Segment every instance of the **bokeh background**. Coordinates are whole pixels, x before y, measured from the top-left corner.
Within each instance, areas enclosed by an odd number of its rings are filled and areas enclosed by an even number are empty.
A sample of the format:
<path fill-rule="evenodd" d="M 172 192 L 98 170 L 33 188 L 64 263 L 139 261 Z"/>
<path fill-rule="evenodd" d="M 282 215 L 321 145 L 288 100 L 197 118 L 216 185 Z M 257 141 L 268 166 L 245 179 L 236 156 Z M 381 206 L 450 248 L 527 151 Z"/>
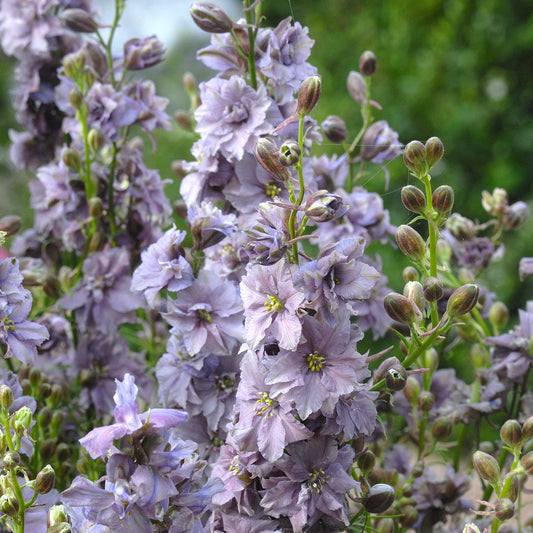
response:
<path fill-rule="evenodd" d="M 481 192 L 499 186 L 506 188 L 511 202 L 523 200 L 533 207 L 533 82 L 533 12 L 531 0 L 426 0 L 419 2 L 404 0 L 264 0 L 263 7 L 266 25 L 274 25 L 289 15 L 308 27 L 315 44 L 311 62 L 317 66 L 323 80 L 323 96 L 313 115 L 319 122 L 330 114 L 341 115 L 354 135 L 362 124 L 359 109 L 346 92 L 346 78 L 350 70 L 357 69 L 359 55 L 366 49 L 374 50 L 378 58 L 378 70 L 373 81 L 373 98 L 382 104 L 384 110 L 374 112 L 377 119 L 386 119 L 399 134 L 403 143 L 436 135 L 443 139 L 446 155 L 433 174 L 435 184 L 447 183 L 455 187 L 457 212 L 481 221 L 486 218 L 480 202 Z M 188 14 L 190 0 L 160 0 L 148 3 L 140 0 L 129 0 L 117 39 L 117 47 L 130 38 L 157 34 L 167 46 L 167 60 L 152 70 L 158 92 L 170 99 L 169 112 L 189 107 L 182 83 L 183 73 L 191 70 L 200 82 L 212 75 L 195 58 L 195 51 L 210 39 L 193 25 Z M 0 56 L 0 214 L 19 213 L 28 227 L 32 220 L 27 183 L 32 176 L 15 170 L 9 162 L 9 128 L 17 129 L 10 102 L 13 62 Z M 491 268 L 483 281 L 493 286 L 512 308 L 523 307 L 528 299 L 533 299 L 532 280 L 519 283 L 517 267 L 520 256 L 533 256 L 533 224 L 530 219 L 527 225 L 509 239 L 505 259 Z M 391 184 L 385 192 L 383 172 L 379 169 L 366 176 L 362 185 L 383 194 L 394 224 L 404 223 L 410 218 L 400 203 L 400 188 L 412 179 L 400 160 L 390 163 Z M 153 153 L 147 148 L 148 164 L 159 170 L 163 178 L 174 178 L 170 166 L 173 160 L 187 157 L 193 138 L 176 127 L 173 131 L 158 133 L 158 150 Z M 400 287 L 401 271 L 396 256 L 385 256 L 384 268 L 393 286 Z M 240 17 L 240 4 L 234 0 L 218 2 L 234 18 Z M 112 1 L 99 0 L 103 21 L 111 19 Z M 323 144 L 317 153 L 336 152 L 337 147 Z M 176 199 L 178 186 L 176 181 L 169 189 L 169 194 Z"/>

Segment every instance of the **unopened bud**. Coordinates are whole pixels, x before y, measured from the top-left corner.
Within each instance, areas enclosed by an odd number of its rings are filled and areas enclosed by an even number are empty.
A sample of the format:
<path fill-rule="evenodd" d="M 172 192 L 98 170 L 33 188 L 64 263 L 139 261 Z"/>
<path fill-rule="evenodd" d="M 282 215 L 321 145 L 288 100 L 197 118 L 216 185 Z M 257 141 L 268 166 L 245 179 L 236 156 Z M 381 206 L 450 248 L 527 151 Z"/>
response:
<path fill-rule="evenodd" d="M 521 464 L 524 469 L 529 476 L 533 475 L 533 451 L 522 456 L 521 460 Z"/>
<path fill-rule="evenodd" d="M 68 514 L 65 509 L 64 505 L 53 505 L 48 512 L 47 525 L 49 528 L 63 523 L 68 521 Z M 46 532 L 49 533 L 49 531 Z"/>
<path fill-rule="evenodd" d="M 21 226 L 21 217 L 14 215 L 7 215 L 0 218 L 0 231 L 5 233 L 5 237 L 10 236 L 16 233 L 20 230 Z"/>
<path fill-rule="evenodd" d="M 511 419 L 505 422 L 502 426 L 500 430 L 500 437 L 504 443 L 511 447 L 515 447 L 521 442 L 522 438 L 522 428 L 520 423 L 517 420 Z"/>
<path fill-rule="evenodd" d="M 104 50 L 100 44 L 91 40 L 87 40 L 84 44 L 82 51 L 87 57 L 87 58 L 94 68 L 100 78 L 103 78 L 107 72 L 109 67 L 107 62 L 107 58 Z"/>
<path fill-rule="evenodd" d="M 89 145 L 94 152 L 98 152 L 103 146 L 105 142 L 104 136 L 100 129 L 92 128 L 88 134 L 88 141 Z"/>
<path fill-rule="evenodd" d="M 403 154 L 404 163 L 407 167 L 415 176 L 420 177 L 425 176 L 428 171 L 428 165 L 426 159 L 426 150 L 424 145 L 419 141 L 415 140 L 410 142 L 405 146 Z"/>
<path fill-rule="evenodd" d="M 415 186 L 411 185 L 407 185 L 402 188 L 401 194 L 401 198 L 402 202 L 406 209 L 412 212 L 420 214 L 424 212 L 426 208 L 426 199 L 424 193 L 420 189 Z"/>
<path fill-rule="evenodd" d="M 32 414 L 31 410 L 27 407 L 23 406 L 16 412 L 15 416 L 15 420 L 19 422 L 22 426 L 26 430 L 30 428 L 32 421 Z"/>
<path fill-rule="evenodd" d="M 76 109 L 79 109 L 83 103 L 83 97 L 81 93 L 78 88 L 73 88 L 70 93 L 69 96 L 69 101 L 72 106 Z"/>
<path fill-rule="evenodd" d="M 37 418 L 39 425 L 43 428 L 48 427 L 52 419 L 53 413 L 52 409 L 48 406 L 45 405 L 38 411 Z"/>
<path fill-rule="evenodd" d="M 526 440 L 533 439 L 533 416 L 530 416 L 530 417 L 526 419 L 524 423 L 523 422 L 522 431 L 523 439 Z"/>
<path fill-rule="evenodd" d="M 55 455 L 56 447 L 56 443 L 54 439 L 48 438 L 40 445 L 39 450 L 39 454 L 44 461 L 50 460 Z"/>
<path fill-rule="evenodd" d="M 411 324 L 415 322 L 419 322 L 420 317 L 421 314 L 419 310 L 415 309 L 414 303 L 405 296 L 395 293 L 390 293 L 384 297 L 384 308 L 390 318 L 397 322 L 407 324 Z"/>
<path fill-rule="evenodd" d="M 482 191 L 482 200 L 481 202 L 483 207 L 490 215 L 495 217 L 503 215 L 504 212 L 508 205 L 508 198 L 507 191 L 502 188 L 495 188 L 492 194 L 487 191 Z"/>
<path fill-rule="evenodd" d="M 19 507 L 19 503 L 16 497 L 12 493 L 3 494 L 0 498 L 0 509 L 1 513 L 10 517 L 15 517 L 18 513 Z"/>
<path fill-rule="evenodd" d="M 437 137 L 432 137 L 425 142 L 426 157 L 427 163 L 430 169 L 442 158 L 444 151 L 444 147 L 442 141 Z"/>
<path fill-rule="evenodd" d="M 14 451 L 9 451 L 4 454 L 2 459 L 2 463 L 4 468 L 8 470 L 13 470 L 19 466 L 21 462 L 20 454 Z"/>
<path fill-rule="evenodd" d="M 360 57 L 359 62 L 359 69 L 362 74 L 366 76 L 372 76 L 376 72 L 377 66 L 377 58 L 375 54 L 371 51 L 364 51 Z"/>
<path fill-rule="evenodd" d="M 467 284 L 455 290 L 449 298 L 446 311 L 451 318 L 463 315 L 469 312 L 474 308 L 478 301 L 479 293 L 479 287 L 474 284 Z"/>
<path fill-rule="evenodd" d="M 81 156 L 77 150 L 70 148 L 68 148 L 63 151 L 62 156 L 63 163 L 71 170 L 75 172 L 78 172 L 81 166 Z"/>
<path fill-rule="evenodd" d="M 373 382 L 375 384 L 384 379 L 386 379 L 387 387 L 392 390 L 401 390 L 404 388 L 407 377 L 407 372 L 400 362 L 396 357 L 389 357 L 381 363 L 374 373 Z"/>
<path fill-rule="evenodd" d="M 404 254 L 411 259 L 418 262 L 422 262 L 424 260 L 426 253 L 426 246 L 424 241 L 418 232 L 410 226 L 406 225 L 400 225 L 397 230 L 396 235 L 396 240 L 399 247 Z"/>
<path fill-rule="evenodd" d="M 391 518 L 385 518 L 378 521 L 377 526 L 377 530 L 381 533 L 394 533 L 395 529 L 395 524 L 393 519 Z"/>
<path fill-rule="evenodd" d="M 270 140 L 266 138 L 260 138 L 256 144 L 254 151 L 254 154 L 259 164 L 272 176 L 279 181 L 286 181 L 290 179 L 291 175 L 289 169 L 282 164 L 279 158 L 279 151 L 276 145 Z"/>
<path fill-rule="evenodd" d="M 425 299 L 429 302 L 433 302 L 437 301 L 442 298 L 444 290 L 442 282 L 438 278 L 434 277 L 429 277 L 424 280 L 423 291 Z"/>
<path fill-rule="evenodd" d="M 395 492 L 392 486 L 382 483 L 378 483 L 370 488 L 363 501 L 363 505 L 368 512 L 373 513 L 382 513 L 388 509 L 391 506 L 395 499 Z"/>
<path fill-rule="evenodd" d="M 529 215 L 529 207 L 524 201 L 519 201 L 506 208 L 503 215 L 503 223 L 504 229 L 510 231 L 515 230 L 523 226 L 527 219 Z"/>
<path fill-rule="evenodd" d="M 432 372 L 438 369 L 439 362 L 439 358 L 437 350 L 435 348 L 431 348 L 427 350 L 422 354 L 422 362 L 423 366 L 427 368 Z"/>
<path fill-rule="evenodd" d="M 417 402 L 420 392 L 420 385 L 417 379 L 412 376 L 408 376 L 404 390 L 404 394 L 409 403 L 413 405 Z"/>
<path fill-rule="evenodd" d="M 318 102 L 321 94 L 321 80 L 320 76 L 312 76 L 304 80 L 300 87 L 298 94 L 298 100 L 296 113 L 300 115 L 308 115 L 314 108 Z"/>
<path fill-rule="evenodd" d="M 450 186 L 446 185 L 441 185 L 435 189 L 432 195 L 432 204 L 434 209 L 438 212 L 439 216 L 443 219 L 447 218 L 451 212 L 454 204 L 454 191 Z"/>
<path fill-rule="evenodd" d="M 458 214 L 459 213 L 455 213 L 446 221 L 446 228 L 451 232 L 453 236 L 460 240 L 471 240 L 475 236 L 476 232 L 475 224 L 469 219 Z"/>
<path fill-rule="evenodd" d="M 98 218 L 102 215 L 104 210 L 103 203 L 100 197 L 92 197 L 89 201 L 88 203 L 88 207 L 89 215 L 94 218 Z"/>
<path fill-rule="evenodd" d="M 501 521 L 505 521 L 510 519 L 514 516 L 515 508 L 514 504 L 510 499 L 506 498 L 502 498 L 497 501 L 495 505 L 494 512 L 497 519 Z"/>
<path fill-rule="evenodd" d="M 51 465 L 46 465 L 37 475 L 35 481 L 35 490 L 40 494 L 47 494 L 54 487 L 55 481 L 55 473 Z"/>
<path fill-rule="evenodd" d="M 131 39 L 124 44 L 124 68 L 131 71 L 136 71 L 148 68 L 157 64 L 163 60 L 165 52 L 164 44 L 154 35 L 142 39 L 138 38 Z"/>
<path fill-rule="evenodd" d="M 233 27 L 233 22 L 225 12 L 221 8 L 214 4 L 207 2 L 199 2 L 193 4 L 190 9 L 190 13 L 194 21 L 199 28 L 209 33 L 225 33 L 230 32 Z"/>
<path fill-rule="evenodd" d="M 344 120 L 338 116 L 334 115 L 330 115 L 323 121 L 321 125 L 322 131 L 326 137 L 329 141 L 337 144 L 342 142 L 346 139 L 348 134 L 346 126 Z"/>
<path fill-rule="evenodd" d="M 418 405 L 420 409 L 424 412 L 429 412 L 433 407 L 435 402 L 435 398 L 433 393 L 429 391 L 423 390 L 418 397 Z"/>
<path fill-rule="evenodd" d="M 102 246 L 105 242 L 105 237 L 103 232 L 97 231 L 91 236 L 91 237 L 88 248 L 90 253 L 91 252 L 95 252 L 100 250 Z"/>
<path fill-rule="evenodd" d="M 417 281 L 419 278 L 419 274 L 417 270 L 412 266 L 408 266 L 404 268 L 402 272 L 402 276 L 405 282 L 413 281 Z"/>
<path fill-rule="evenodd" d="M 357 460 L 357 464 L 361 471 L 367 473 L 372 471 L 375 465 L 376 461 L 376 457 L 373 452 L 369 450 L 360 456 Z"/>
<path fill-rule="evenodd" d="M 4 384 L 0 385 L 0 406 L 3 410 L 8 411 L 13 404 L 14 398 L 13 393 L 10 387 Z"/>
<path fill-rule="evenodd" d="M 493 456 L 478 450 L 473 455 L 473 464 L 479 476 L 484 480 L 495 486 L 499 483 L 501 472 L 497 461 Z"/>
<path fill-rule="evenodd" d="M 183 165 L 183 161 L 179 160 L 174 160 L 171 164 L 171 168 L 174 174 L 180 179 L 184 178 L 187 174 L 187 172 L 184 167 Z"/>
<path fill-rule="evenodd" d="M 402 508 L 401 511 L 402 515 L 399 519 L 401 525 L 406 528 L 411 528 L 418 520 L 419 514 L 415 507 L 411 505 L 409 505 Z"/>
<path fill-rule="evenodd" d="M 420 311 L 424 310 L 425 302 L 422 285 L 419 281 L 410 281 L 405 284 L 403 291 L 403 295 L 413 301 Z"/>
<path fill-rule="evenodd" d="M 491 307 L 489 311 L 489 319 L 494 328 L 499 331 L 506 325 L 509 318 L 509 311 L 506 305 L 502 302 L 499 301 L 494 303 Z"/>
<path fill-rule="evenodd" d="M 347 88 L 350 95 L 356 102 L 361 104 L 366 102 L 366 86 L 364 78 L 360 73 L 355 71 L 351 71 L 348 76 L 347 81 Z"/>
<path fill-rule="evenodd" d="M 451 419 L 447 417 L 443 417 L 436 420 L 432 428 L 432 434 L 436 441 L 442 442 L 446 440 L 451 435 L 453 428 L 453 424 Z"/>
<path fill-rule="evenodd" d="M 191 132 L 194 131 L 194 123 L 193 119 L 189 113 L 183 110 L 177 110 L 174 115 L 175 120 L 179 127 L 185 131 Z"/>
<path fill-rule="evenodd" d="M 282 164 L 287 167 L 292 166 L 298 162 L 300 158 L 301 152 L 300 148 L 297 142 L 293 140 L 289 140 L 284 142 L 281 146 L 279 150 L 279 158 Z"/>
<path fill-rule="evenodd" d="M 305 213 L 307 217 L 316 222 L 324 222 L 338 218 L 345 214 L 348 209 L 341 196 L 329 192 L 325 190 L 321 190 L 314 193 L 310 196 L 305 205 Z"/>
<path fill-rule="evenodd" d="M 75 32 L 84 33 L 93 33 L 98 30 L 98 25 L 92 16 L 85 10 L 77 8 L 70 8 L 62 11 L 61 16 L 67 27 Z"/>

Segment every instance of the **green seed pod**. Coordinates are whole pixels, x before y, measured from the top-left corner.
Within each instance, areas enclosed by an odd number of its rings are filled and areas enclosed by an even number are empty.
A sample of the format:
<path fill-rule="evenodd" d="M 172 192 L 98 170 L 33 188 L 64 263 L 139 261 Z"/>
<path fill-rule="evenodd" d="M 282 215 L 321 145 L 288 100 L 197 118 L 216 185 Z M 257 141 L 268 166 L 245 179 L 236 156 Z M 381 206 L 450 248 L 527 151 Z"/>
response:
<path fill-rule="evenodd" d="M 444 151 L 444 147 L 442 141 L 437 137 L 432 137 L 425 142 L 426 157 L 427 163 L 430 169 L 442 158 Z"/>
<path fill-rule="evenodd" d="M 446 311 L 451 318 L 463 315 L 469 312 L 474 308 L 478 301 L 479 295 L 479 287 L 474 284 L 467 284 L 455 290 L 449 298 Z"/>
<path fill-rule="evenodd" d="M 479 476 L 484 480 L 495 486 L 499 483 L 501 472 L 497 460 L 491 455 L 477 450 L 473 455 L 473 464 Z"/>
<path fill-rule="evenodd" d="M 514 448 L 521 442 L 522 438 L 522 429 L 521 424 L 516 420 L 512 419 L 506 421 L 502 426 L 500 430 L 500 436 L 503 442 L 509 446 Z"/>
<path fill-rule="evenodd" d="M 362 53 L 359 60 L 359 69 L 361 73 L 365 76 L 372 76 L 376 72 L 377 68 L 377 58 L 375 54 L 371 51 L 366 50 Z"/>
<path fill-rule="evenodd" d="M 421 214 L 425 211 L 426 207 L 426 198 L 424 194 L 418 187 L 411 185 L 407 185 L 402 188 L 401 193 L 401 199 L 403 204 L 405 208 L 414 213 Z"/>
<path fill-rule="evenodd" d="M 396 235 L 396 240 L 400 249 L 406 256 L 415 261 L 419 262 L 423 262 L 426 254 L 426 246 L 424 241 L 418 232 L 410 226 L 406 225 L 400 225 L 397 230 Z"/>
<path fill-rule="evenodd" d="M 363 501 L 363 505 L 368 512 L 373 513 L 382 513 L 388 509 L 391 506 L 395 499 L 395 491 L 389 484 L 379 483 L 370 488 Z"/>

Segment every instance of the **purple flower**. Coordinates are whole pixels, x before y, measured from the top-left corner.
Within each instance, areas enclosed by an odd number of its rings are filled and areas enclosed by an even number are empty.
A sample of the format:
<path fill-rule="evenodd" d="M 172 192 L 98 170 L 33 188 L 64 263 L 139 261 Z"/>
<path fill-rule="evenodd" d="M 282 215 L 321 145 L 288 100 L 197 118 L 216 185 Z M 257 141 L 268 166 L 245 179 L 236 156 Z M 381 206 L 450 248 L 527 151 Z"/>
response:
<path fill-rule="evenodd" d="M 264 383 L 268 370 L 261 362 L 255 352 L 248 351 L 241 364 L 241 379 L 237 393 L 236 410 L 239 416 L 234 429 L 234 439 L 242 450 L 252 451 L 257 449 L 268 461 L 273 462 L 280 458 L 287 444 L 312 437 L 313 433 L 297 420 L 290 403 L 285 401 L 282 395 L 278 400 L 269 397 L 270 387 Z"/>
<path fill-rule="evenodd" d="M 138 389 L 135 384 L 133 376 L 126 374 L 122 382 L 115 380 L 117 387 L 114 399 L 116 405 L 114 412 L 117 423 L 93 429 L 84 437 L 80 439 L 80 443 L 89 453 L 92 458 L 102 457 L 111 447 L 114 440 L 133 433 L 147 423 L 157 429 L 167 429 L 172 428 L 186 421 L 188 417 L 187 413 L 172 409 L 152 409 L 139 415 L 136 399 Z"/>
<path fill-rule="evenodd" d="M 172 327 L 172 333 L 182 336 L 185 347 L 192 356 L 201 351 L 228 354 L 242 338 L 242 305 L 236 285 L 222 280 L 214 273 L 203 270 L 193 284 L 180 292 L 176 300 L 167 299 L 167 313 L 163 314 L 164 318 Z"/>
<path fill-rule="evenodd" d="M 298 533 L 302 532 L 306 526 L 311 526 L 326 514 L 345 525 L 349 525 L 348 512 L 345 495 L 350 490 L 358 488 L 359 484 L 346 473 L 352 466 L 354 451 L 348 446 L 339 449 L 334 439 L 326 437 L 317 437 L 310 440 L 289 445 L 287 453 L 275 464 L 284 475 L 273 476 L 262 481 L 265 489 L 261 505 L 269 515 L 276 517 L 284 515 L 289 517 L 294 531 Z"/>
<path fill-rule="evenodd" d="M 278 355 L 268 360 L 268 375 L 265 381 L 271 388 L 271 396 L 276 399 L 284 395 L 284 401 L 293 402 L 298 413 L 304 421 L 313 413 L 321 410 L 326 414 L 331 414 L 340 396 L 351 393 L 364 387 L 362 381 L 369 376 L 365 357 L 356 351 L 355 344 L 362 336 L 359 331 L 351 326 L 348 315 L 337 317 L 337 323 L 334 327 L 320 321 L 315 317 L 305 316 L 303 320 L 302 336 L 304 340 L 294 351 L 280 350 Z"/>
<path fill-rule="evenodd" d="M 267 95 L 264 85 L 260 85 L 257 91 L 251 88 L 241 77 L 233 76 L 229 79 L 215 78 L 200 84 L 200 96 L 202 103 L 195 111 L 195 117 L 197 121 L 196 131 L 205 139 L 209 139 L 210 145 L 210 152 L 213 156 L 219 150 L 228 161 L 241 160 L 245 151 L 250 152 L 261 135 L 269 133 L 273 128 L 266 118 L 272 102 Z"/>
<path fill-rule="evenodd" d="M 195 245 L 195 249 L 202 250 L 216 244 L 233 233 L 237 226 L 237 217 L 233 214 L 223 214 L 221 210 L 210 202 L 203 201 L 200 205 L 191 205 L 188 210 L 187 217 L 191 226 L 191 231 Z"/>
<path fill-rule="evenodd" d="M 131 285 L 131 290 L 143 292 L 149 305 L 153 307 L 158 292 L 165 288 L 173 292 L 177 292 L 187 287 L 193 283 L 194 279 L 192 268 L 185 258 L 181 244 L 187 233 L 179 230 L 174 226 L 168 230 L 154 243 L 141 253 L 141 263 L 133 273 Z"/>
<path fill-rule="evenodd" d="M 298 312 L 304 301 L 303 294 L 296 290 L 293 284 L 293 274 L 291 266 L 284 261 L 280 261 L 271 266 L 250 265 L 240 284 L 241 294 L 245 309 L 245 336 L 247 344 L 253 349 L 258 348 L 268 334 L 272 335 L 279 343 L 282 348 L 293 349 L 297 346 L 301 335 L 301 322 Z"/>
<path fill-rule="evenodd" d="M 124 44 L 124 65 L 127 70 L 141 70 L 155 65 L 163 60 L 165 50 L 163 45 L 159 39 L 154 35 L 140 39 L 140 38 L 131 39 Z"/>

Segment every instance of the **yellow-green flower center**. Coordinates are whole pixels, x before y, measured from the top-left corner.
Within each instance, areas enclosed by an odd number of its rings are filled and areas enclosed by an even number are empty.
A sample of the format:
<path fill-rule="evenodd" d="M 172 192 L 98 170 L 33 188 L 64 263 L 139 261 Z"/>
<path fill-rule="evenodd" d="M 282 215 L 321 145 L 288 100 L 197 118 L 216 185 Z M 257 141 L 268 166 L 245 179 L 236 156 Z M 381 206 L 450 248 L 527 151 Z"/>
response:
<path fill-rule="evenodd" d="M 278 300 L 276 296 L 267 296 L 267 298 L 264 304 L 268 311 L 279 312 L 283 309 L 283 307 L 282 303 Z"/>
<path fill-rule="evenodd" d="M 197 311 L 200 321 L 205 322 L 210 324 L 212 323 L 212 319 L 208 311 L 206 310 L 201 309 Z"/>
<path fill-rule="evenodd" d="M 307 359 L 308 366 L 311 372 L 317 372 L 321 370 L 323 365 L 325 361 L 324 357 L 318 354 L 317 350 L 315 350 L 308 354 L 306 359 Z"/>
<path fill-rule="evenodd" d="M 271 181 L 265 185 L 265 191 L 266 195 L 270 197 L 272 200 L 276 196 L 281 193 L 281 188 L 273 181 Z"/>
<path fill-rule="evenodd" d="M 15 330 L 14 321 L 10 319 L 7 317 L 5 317 L 4 320 L 4 326 L 6 331 L 13 331 Z"/>
<path fill-rule="evenodd" d="M 242 470 L 242 464 L 241 464 L 237 455 L 235 455 L 232 459 L 230 463 L 229 470 L 233 475 L 238 476 Z"/>
<path fill-rule="evenodd" d="M 271 416 L 274 414 L 272 411 L 268 412 L 266 411 L 274 404 L 274 400 L 270 398 L 267 392 L 259 392 L 259 399 L 255 402 L 259 405 L 254 406 L 254 410 L 258 416 L 263 416 L 266 412 L 266 417 Z"/>
<path fill-rule="evenodd" d="M 315 492 L 318 494 L 320 494 L 325 481 L 329 476 L 326 476 L 323 468 L 319 468 L 318 470 L 314 469 L 314 470 L 308 473 L 308 479 L 307 484 L 311 492 Z"/>

